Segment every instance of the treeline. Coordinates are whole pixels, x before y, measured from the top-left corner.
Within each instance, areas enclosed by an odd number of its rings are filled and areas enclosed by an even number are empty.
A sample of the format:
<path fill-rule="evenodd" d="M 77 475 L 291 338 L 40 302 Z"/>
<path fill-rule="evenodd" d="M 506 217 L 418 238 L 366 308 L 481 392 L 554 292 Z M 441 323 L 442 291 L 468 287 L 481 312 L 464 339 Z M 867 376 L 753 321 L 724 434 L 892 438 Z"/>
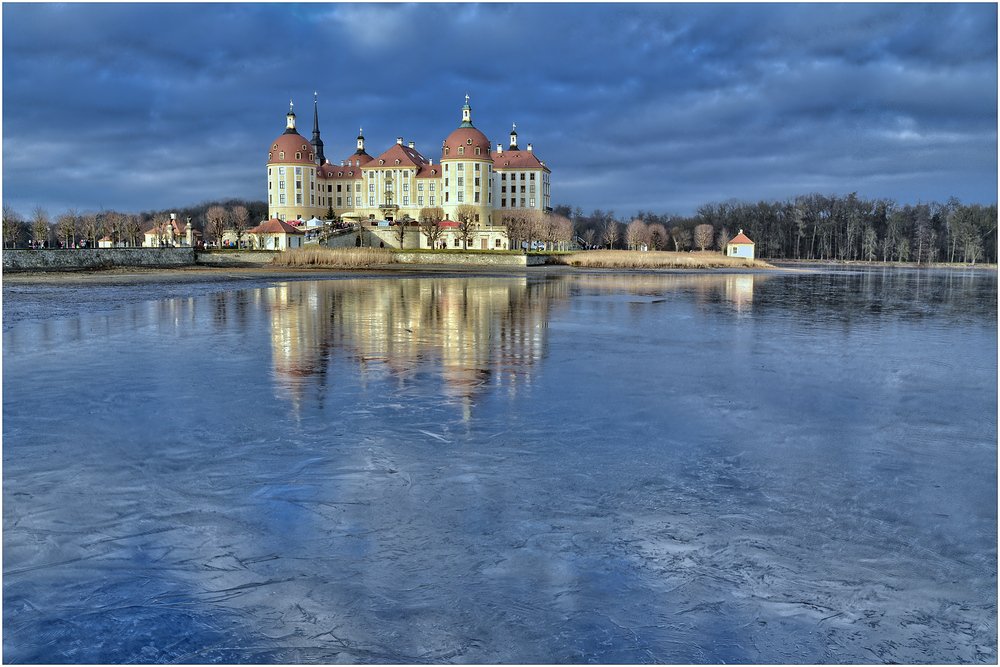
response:
<path fill-rule="evenodd" d="M 639 211 L 633 216 L 618 219 L 612 211 L 595 210 L 589 215 L 568 206 L 556 206 L 554 212 L 571 218 L 580 241 L 587 246 L 627 248 L 641 246 L 666 250 L 688 250 L 702 247 L 721 249 L 741 230 L 754 242 L 757 258 L 930 263 L 934 262 L 997 263 L 997 205 L 965 204 L 954 198 L 943 204 L 936 202 L 900 205 L 889 199 L 869 199 L 852 194 L 844 196 L 805 195 L 782 201 L 712 203 L 701 206 L 693 217 Z"/>
<path fill-rule="evenodd" d="M 6 204 L 3 205 L 2 231 L 4 247 L 23 247 L 27 245 L 50 247 L 72 247 L 85 243 L 93 248 L 101 238 L 110 237 L 115 244 L 142 245 L 143 235 L 155 226 L 160 226 L 174 213 L 184 224 L 190 216 L 193 228 L 205 235 L 206 240 L 213 239 L 218 226 L 210 213 L 213 209 L 236 210 L 241 207 L 247 211 L 246 219 L 254 226 L 267 217 L 268 207 L 266 202 L 233 198 L 222 201 L 208 201 L 184 207 L 136 212 L 123 212 L 115 210 L 83 211 L 71 208 L 54 216 L 38 205 L 25 215 Z"/>

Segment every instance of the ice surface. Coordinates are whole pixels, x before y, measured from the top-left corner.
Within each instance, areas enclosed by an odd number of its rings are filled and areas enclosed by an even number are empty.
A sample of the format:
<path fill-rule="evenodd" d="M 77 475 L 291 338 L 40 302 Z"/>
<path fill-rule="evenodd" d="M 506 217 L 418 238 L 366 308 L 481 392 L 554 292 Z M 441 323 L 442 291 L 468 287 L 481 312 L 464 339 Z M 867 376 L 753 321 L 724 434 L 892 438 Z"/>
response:
<path fill-rule="evenodd" d="M 45 304 L 23 291 L 4 294 L 19 316 L 5 325 L 3 344 L 4 662 L 640 663 L 987 662 L 997 661 L 997 297 L 995 272 L 871 271 L 741 275 L 553 274 L 502 277 L 367 279 L 291 283 L 189 295 L 39 319 Z"/>

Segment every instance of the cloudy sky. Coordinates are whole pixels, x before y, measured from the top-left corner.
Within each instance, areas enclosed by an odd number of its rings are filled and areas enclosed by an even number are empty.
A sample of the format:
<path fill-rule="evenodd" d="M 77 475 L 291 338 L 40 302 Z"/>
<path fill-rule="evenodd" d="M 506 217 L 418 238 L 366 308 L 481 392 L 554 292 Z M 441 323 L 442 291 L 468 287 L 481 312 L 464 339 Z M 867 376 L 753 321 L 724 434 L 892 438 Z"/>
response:
<path fill-rule="evenodd" d="M 378 155 L 400 136 L 437 161 L 442 140 L 461 122 L 461 107 L 468 93 L 475 125 L 495 143 L 507 143 L 512 124 L 552 171 L 552 203 L 629 215 L 638 209 L 688 214 L 707 201 L 778 199 L 812 192 L 893 198 L 902 204 L 959 197 L 963 202 L 997 202 L 997 4 L 276 4 L 3 4 L 3 202 L 26 214 L 38 204 L 55 216 L 67 208 L 141 211 L 234 197 L 264 199 L 267 147 L 283 131 L 289 100 L 294 100 L 301 134 L 311 137 L 314 92 L 318 94 L 321 131 L 327 157 L 338 161 L 354 152 L 358 128 L 363 126 L 369 154 Z"/>

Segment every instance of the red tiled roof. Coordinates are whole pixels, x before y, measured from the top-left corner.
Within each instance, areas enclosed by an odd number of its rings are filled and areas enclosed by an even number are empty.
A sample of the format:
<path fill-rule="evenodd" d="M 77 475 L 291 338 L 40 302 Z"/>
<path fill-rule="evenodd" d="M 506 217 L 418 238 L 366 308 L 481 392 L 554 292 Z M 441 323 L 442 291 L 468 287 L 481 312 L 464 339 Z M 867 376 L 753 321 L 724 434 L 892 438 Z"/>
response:
<path fill-rule="evenodd" d="M 416 175 L 416 178 L 441 178 L 441 168 L 440 164 L 423 164 L 419 169 Z"/>
<path fill-rule="evenodd" d="M 504 169 L 543 168 L 547 168 L 532 152 L 525 150 L 515 150 L 513 151 L 505 151 L 493 154 L 494 164 L 494 170 L 504 171 Z"/>
<path fill-rule="evenodd" d="M 296 132 L 289 132 L 277 137 L 269 148 L 269 155 L 268 164 L 294 164 L 315 165 L 314 149 L 310 142 Z M 285 157 L 281 157 L 283 151 Z"/>
<path fill-rule="evenodd" d="M 427 163 L 427 159 L 414 149 L 397 143 L 392 146 L 376 159 L 374 163 L 368 166 L 382 166 L 386 167 L 395 166 L 419 166 Z"/>
<path fill-rule="evenodd" d="M 462 158 L 467 159 L 471 158 L 488 159 L 491 153 L 491 144 L 484 134 L 474 127 L 460 127 L 453 131 L 445 141 L 442 150 L 442 159 L 456 160 Z M 464 147 L 464 154 L 460 156 L 458 152 L 458 147 Z M 480 147 L 480 155 L 475 155 L 475 147 Z M 446 148 L 450 149 L 448 153 L 444 153 Z"/>
<path fill-rule="evenodd" d="M 275 233 L 305 234 L 305 231 L 299 229 L 277 218 L 273 218 L 253 229 L 250 233 L 256 234 Z"/>
<path fill-rule="evenodd" d="M 735 237 L 729 241 L 729 244 L 743 244 L 756 245 L 750 239 L 741 232 Z"/>

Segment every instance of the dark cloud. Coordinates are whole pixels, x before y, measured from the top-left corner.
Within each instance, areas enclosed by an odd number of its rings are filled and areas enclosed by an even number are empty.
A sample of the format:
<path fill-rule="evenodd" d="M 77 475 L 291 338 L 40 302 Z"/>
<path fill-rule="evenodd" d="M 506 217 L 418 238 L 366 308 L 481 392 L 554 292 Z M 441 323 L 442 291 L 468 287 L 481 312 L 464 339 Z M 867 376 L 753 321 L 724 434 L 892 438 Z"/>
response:
<path fill-rule="evenodd" d="M 687 213 L 708 200 L 781 198 L 811 191 L 887 196 L 902 201 L 933 200 L 997 201 L 997 7 L 993 4 L 763 4 L 301 4 L 8 4 L 3 5 L 3 197 L 16 207 L 149 209 L 228 197 L 263 198 L 266 146 L 282 131 L 289 97 L 295 100 L 302 132 L 311 130 L 312 92 L 319 92 L 321 125 L 328 158 L 351 155 L 358 127 L 363 126 L 371 150 L 381 152 L 401 136 L 435 159 L 441 141 L 458 124 L 465 93 L 471 96 L 475 124 L 495 143 L 506 142 L 512 122 L 553 170 L 553 202 L 628 213 L 638 209 Z"/>

